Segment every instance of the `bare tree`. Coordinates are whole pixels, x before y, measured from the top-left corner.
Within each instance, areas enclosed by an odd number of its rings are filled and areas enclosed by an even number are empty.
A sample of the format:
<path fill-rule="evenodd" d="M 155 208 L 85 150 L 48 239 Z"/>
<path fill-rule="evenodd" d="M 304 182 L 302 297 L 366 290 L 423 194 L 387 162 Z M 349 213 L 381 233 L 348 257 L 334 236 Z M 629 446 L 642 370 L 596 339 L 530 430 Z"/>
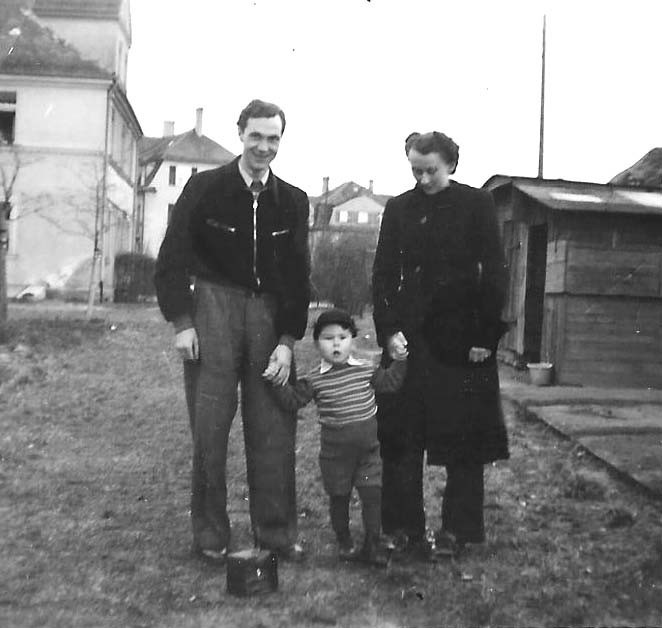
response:
<path fill-rule="evenodd" d="M 15 184 L 21 168 L 20 156 L 12 145 L 9 152 L 10 156 L 9 163 L 0 162 L 0 182 L 2 197 L 0 201 L 0 345 L 7 342 L 7 283 L 6 260 L 9 242 L 8 223 L 11 216 L 12 204 Z"/>

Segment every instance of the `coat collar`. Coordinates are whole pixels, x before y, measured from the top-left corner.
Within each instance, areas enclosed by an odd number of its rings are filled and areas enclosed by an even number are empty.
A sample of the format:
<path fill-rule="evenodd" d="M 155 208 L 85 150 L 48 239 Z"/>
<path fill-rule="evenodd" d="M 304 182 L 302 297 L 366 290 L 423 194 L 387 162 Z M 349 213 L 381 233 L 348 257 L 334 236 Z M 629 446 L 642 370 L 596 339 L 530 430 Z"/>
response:
<path fill-rule="evenodd" d="M 320 374 L 324 374 L 331 370 L 334 365 L 322 358 L 320 364 L 319 370 Z M 359 366 L 363 364 L 362 361 L 350 355 L 346 364 L 350 366 Z"/>
<path fill-rule="evenodd" d="M 218 182 L 223 185 L 223 194 L 226 196 L 233 196 L 244 191 L 248 191 L 244 180 L 239 170 L 239 161 L 240 157 L 236 157 L 233 161 L 220 169 Z M 279 179 L 270 168 L 268 179 L 264 191 L 271 193 L 277 206 L 280 200 L 280 190 Z"/>

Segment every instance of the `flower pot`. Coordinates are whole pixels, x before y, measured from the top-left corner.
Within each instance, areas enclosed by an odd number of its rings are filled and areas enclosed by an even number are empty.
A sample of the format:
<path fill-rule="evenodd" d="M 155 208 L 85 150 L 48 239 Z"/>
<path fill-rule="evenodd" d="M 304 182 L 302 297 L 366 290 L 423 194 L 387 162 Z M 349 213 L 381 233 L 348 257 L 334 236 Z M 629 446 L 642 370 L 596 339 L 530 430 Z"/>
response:
<path fill-rule="evenodd" d="M 538 363 L 528 363 L 527 366 L 531 384 L 538 386 L 548 386 L 552 384 L 553 380 L 553 364 L 546 362 L 542 362 Z"/>

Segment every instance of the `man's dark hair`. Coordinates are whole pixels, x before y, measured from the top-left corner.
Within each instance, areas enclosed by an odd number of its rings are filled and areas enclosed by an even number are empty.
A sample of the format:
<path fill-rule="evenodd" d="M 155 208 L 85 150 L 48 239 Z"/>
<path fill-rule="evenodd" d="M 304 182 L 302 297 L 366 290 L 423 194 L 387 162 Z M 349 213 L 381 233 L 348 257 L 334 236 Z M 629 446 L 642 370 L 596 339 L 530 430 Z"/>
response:
<path fill-rule="evenodd" d="M 284 132 L 286 123 L 285 115 L 282 109 L 277 105 L 257 99 L 250 102 L 242 111 L 239 116 L 237 123 L 240 131 L 244 131 L 250 118 L 270 118 L 277 115 L 280 116 L 282 123 L 281 133 Z"/>
<path fill-rule="evenodd" d="M 409 150 L 413 149 L 422 154 L 428 154 L 434 152 L 438 153 L 443 160 L 450 166 L 450 174 L 453 174 L 456 170 L 459 158 L 459 146 L 449 137 L 443 133 L 434 131 L 421 135 L 412 142 Z"/>

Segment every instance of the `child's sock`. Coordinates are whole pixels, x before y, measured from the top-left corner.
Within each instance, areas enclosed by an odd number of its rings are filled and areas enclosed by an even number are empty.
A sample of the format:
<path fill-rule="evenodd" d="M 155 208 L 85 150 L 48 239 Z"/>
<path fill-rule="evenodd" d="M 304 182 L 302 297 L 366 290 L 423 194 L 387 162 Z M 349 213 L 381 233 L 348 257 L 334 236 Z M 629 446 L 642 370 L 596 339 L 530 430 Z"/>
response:
<path fill-rule="evenodd" d="M 335 496 L 333 494 L 330 498 L 330 515 L 332 527 L 339 541 L 348 541 L 350 538 L 349 523 L 349 506 L 350 496 Z"/>
<path fill-rule="evenodd" d="M 377 486 L 357 487 L 362 504 L 362 515 L 366 539 L 378 540 L 381 529 L 381 487 Z"/>

